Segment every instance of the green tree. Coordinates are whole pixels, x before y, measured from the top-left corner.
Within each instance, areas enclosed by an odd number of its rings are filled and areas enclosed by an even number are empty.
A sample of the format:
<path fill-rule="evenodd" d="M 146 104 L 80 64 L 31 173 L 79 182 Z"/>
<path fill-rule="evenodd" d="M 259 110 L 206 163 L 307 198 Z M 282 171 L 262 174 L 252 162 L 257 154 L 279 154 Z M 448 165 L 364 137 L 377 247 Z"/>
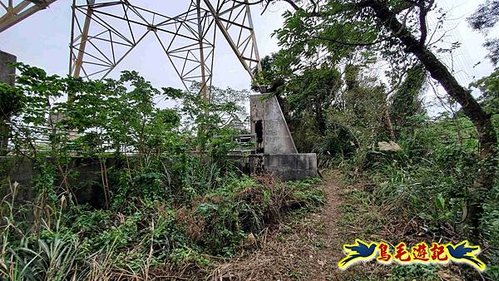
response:
<path fill-rule="evenodd" d="M 418 64 L 408 70 L 404 80 L 395 92 L 391 98 L 392 101 L 390 107 L 390 114 L 398 135 L 406 132 L 411 136 L 417 124 L 414 119 L 415 119 L 416 115 L 425 113 L 420 96 L 426 79 L 426 73 L 422 65 Z"/>
<path fill-rule="evenodd" d="M 319 140 L 327 134 L 328 128 L 328 113 L 332 108 L 337 98 L 342 86 L 341 73 L 335 66 L 326 64 L 317 64 L 313 61 L 304 62 L 299 68 L 295 68 L 289 67 L 291 60 L 298 61 L 283 50 L 266 57 L 262 61 L 262 71 L 258 77 L 257 83 L 271 86 L 265 90 L 275 94 L 283 110 L 284 116 L 293 134 L 297 148 L 301 151 L 313 151 L 315 146 L 320 142 Z"/>
<path fill-rule="evenodd" d="M 376 78 L 360 75 L 364 67 L 350 64 L 345 67 L 345 73 L 344 78 L 346 89 L 342 95 L 341 99 L 342 105 L 339 109 L 341 109 L 341 113 L 344 117 L 343 124 L 353 127 L 356 134 L 356 145 L 364 150 L 375 146 L 378 141 L 385 141 L 392 138 L 392 130 L 391 120 L 387 114 L 388 107 L 387 100 L 387 94 L 384 86 Z"/>
<path fill-rule="evenodd" d="M 499 0 L 487 0 L 486 3 L 480 5 L 473 15 L 468 18 L 470 24 L 473 29 L 489 34 L 489 31 L 496 25 L 499 20 Z M 499 38 L 488 38 L 484 45 L 489 51 L 489 57 L 490 59 L 496 66 L 499 62 Z"/>
<path fill-rule="evenodd" d="M 0 83 L 0 147 L 0 156 L 6 155 L 8 151 L 8 144 L 10 132 L 10 125 L 9 125 L 11 117 L 13 116 L 22 109 L 23 99 L 23 95 L 19 90 L 14 87 L 4 83 Z"/>
<path fill-rule="evenodd" d="M 308 58 L 320 52 L 329 54 L 328 60 L 340 61 L 347 56 L 364 51 L 374 52 L 389 61 L 393 71 L 399 71 L 400 66 L 411 65 L 416 61 L 423 65 L 429 76 L 441 84 L 449 96 L 461 106 L 464 113 L 473 123 L 477 131 L 480 145 L 479 155 L 483 163 L 470 192 L 467 204 L 467 221 L 477 228 L 482 211 L 481 203 L 493 186 L 497 160 L 496 156 L 497 137 L 489 115 L 465 87 L 461 86 L 453 75 L 428 44 L 430 40 L 427 18 L 428 13 L 435 7 L 435 0 L 404 1 L 400 0 L 332 0 L 322 3 L 314 1 L 305 3 L 293 1 L 294 12 L 285 13 L 285 26 L 276 32 L 281 45 L 296 56 Z M 295 3 L 302 3 L 301 8 Z"/>
<path fill-rule="evenodd" d="M 492 115 L 494 122 L 496 128 L 499 128 L 499 69 L 496 69 L 493 73 L 473 83 L 472 82 L 472 86 L 478 88 L 482 93 L 480 100 L 481 103 L 487 112 Z"/>

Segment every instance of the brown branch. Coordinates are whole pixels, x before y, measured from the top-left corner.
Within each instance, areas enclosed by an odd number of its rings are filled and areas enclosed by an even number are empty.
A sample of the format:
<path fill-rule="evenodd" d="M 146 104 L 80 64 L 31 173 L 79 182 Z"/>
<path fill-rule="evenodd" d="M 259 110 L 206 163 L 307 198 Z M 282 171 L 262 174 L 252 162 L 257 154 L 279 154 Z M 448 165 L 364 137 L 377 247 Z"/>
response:
<path fill-rule="evenodd" d="M 414 36 L 408 28 L 402 28 L 402 23 L 396 18 L 396 14 L 383 2 L 375 0 L 367 0 L 359 3 L 362 8 L 370 8 L 374 12 L 374 16 L 405 46 L 405 51 L 416 56 L 430 74 L 432 78 L 439 82 L 450 97 L 457 101 L 461 106 L 464 113 L 472 122 L 477 130 L 480 148 L 479 153 L 479 157 L 487 164 L 482 164 L 480 169 L 470 189 L 470 194 L 467 199 L 465 219 L 473 229 L 478 230 L 481 217 L 483 213 L 482 204 L 487 192 L 492 189 L 494 182 L 494 176 L 497 169 L 496 149 L 497 143 L 497 138 L 495 130 L 491 120 L 490 114 L 486 112 L 468 90 L 462 87 L 446 66 L 436 56 L 427 46 L 420 44 L 418 39 Z M 403 32 L 397 33 L 398 30 Z M 474 238 L 478 239 L 476 235 Z"/>
<path fill-rule="evenodd" d="M 425 6 L 425 1 L 421 0 L 420 4 L 418 5 L 420 10 L 419 14 L 419 18 L 421 35 L 419 40 L 419 44 L 423 46 L 425 44 L 427 36 L 427 32 L 426 19 L 428 12 L 432 9 L 434 2 L 434 0 L 429 0 L 428 4 L 429 5 Z"/>
<path fill-rule="evenodd" d="M 272 1 L 261 0 L 255 1 L 257 2 L 242 1 L 236 0 L 232 0 L 232 2 L 234 2 L 238 4 L 256 5 L 260 4 L 266 1 L 268 6 L 268 4 Z"/>
<path fill-rule="evenodd" d="M 338 44 L 348 46 L 360 46 L 358 47 L 365 46 L 370 46 L 378 44 L 386 40 L 387 39 L 384 39 L 372 42 L 350 42 L 340 41 L 332 38 L 328 38 L 323 36 L 311 36 L 312 38 L 322 40 L 327 41 Z"/>
<path fill-rule="evenodd" d="M 409 15 L 413 9 L 415 7 L 410 7 L 406 14 L 405 14 L 403 19 L 401 28 L 396 32 L 394 33 L 398 34 L 403 31 L 406 27 L 407 19 Z"/>
<path fill-rule="evenodd" d="M 238 0 L 231 0 L 234 2 L 239 4 L 256 5 L 266 2 L 265 9 L 267 9 L 267 8 L 271 2 L 275 2 L 275 0 L 259 0 L 255 2 L 250 2 Z M 294 10 L 299 10 L 303 9 L 301 8 L 292 0 L 284 0 L 282 1 L 286 2 L 293 7 Z"/>
<path fill-rule="evenodd" d="M 311 4 L 312 2 L 313 8 L 313 14 L 317 14 L 318 12 L 318 3 L 314 0 L 310 0 Z"/>
<path fill-rule="evenodd" d="M 272 1 L 267 1 L 266 6 L 265 4 L 263 11 L 262 9 L 261 15 L 263 15 L 265 13 L 271 2 Z"/>
<path fill-rule="evenodd" d="M 261 11 L 261 15 L 263 15 L 270 5 L 271 3 L 277 1 L 275 0 L 259 0 L 254 2 L 250 2 L 238 0 L 231 0 L 234 2 L 238 4 L 256 5 L 261 4 L 265 2 L 265 5 L 262 12 Z M 302 10 L 293 0 L 282 0 L 285 2 L 292 6 L 292 7 L 295 11 Z M 316 1 L 312 0 L 311 1 L 314 7 L 313 12 L 309 14 L 312 15 L 317 16 L 318 14 L 319 13 L 315 10 L 318 8 L 318 4 Z"/>
<path fill-rule="evenodd" d="M 295 4 L 293 0 L 283 0 L 293 7 L 294 10 L 299 11 L 297 10 L 302 10 L 302 8 L 300 8 L 296 3 Z"/>

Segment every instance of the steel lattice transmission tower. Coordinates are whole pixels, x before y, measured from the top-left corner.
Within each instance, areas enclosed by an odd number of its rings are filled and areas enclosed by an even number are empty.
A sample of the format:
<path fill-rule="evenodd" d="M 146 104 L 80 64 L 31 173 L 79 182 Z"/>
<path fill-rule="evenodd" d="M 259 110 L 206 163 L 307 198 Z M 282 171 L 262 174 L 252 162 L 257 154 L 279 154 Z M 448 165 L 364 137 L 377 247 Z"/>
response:
<path fill-rule="evenodd" d="M 148 36 L 153 36 L 165 54 L 165 59 L 171 63 L 186 88 L 193 82 L 200 83 L 201 92 L 205 98 L 209 99 L 208 90 L 212 83 L 216 36 L 222 36 L 250 76 L 254 78 L 255 70 L 260 70 L 260 62 L 250 9 L 249 0 L 184 0 L 188 5 L 185 12 L 174 15 L 167 15 L 163 12 L 155 11 L 134 5 L 132 0 L 73 0 L 72 9 L 72 22 L 70 48 L 70 72 L 72 76 L 90 78 L 104 78 L 137 46 Z M 0 18 L 0 32 L 6 29 L 37 11 L 43 9 L 57 0 L 36 0 L 24 1 L 0 0 L 0 4 L 8 11 Z"/>

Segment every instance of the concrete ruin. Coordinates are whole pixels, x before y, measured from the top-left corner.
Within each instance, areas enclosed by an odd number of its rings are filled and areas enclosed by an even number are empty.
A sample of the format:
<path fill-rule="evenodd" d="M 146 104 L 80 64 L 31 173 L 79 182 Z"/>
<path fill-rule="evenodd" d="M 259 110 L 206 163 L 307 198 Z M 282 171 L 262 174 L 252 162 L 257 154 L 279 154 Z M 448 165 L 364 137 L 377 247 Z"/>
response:
<path fill-rule="evenodd" d="M 317 157 L 315 153 L 298 153 L 291 134 L 288 127 L 277 99 L 274 94 L 261 94 L 250 96 L 250 108 L 251 134 L 241 137 L 247 141 L 255 141 L 253 149 L 232 155 L 234 160 L 239 163 L 243 171 L 249 174 L 255 174 L 264 171 L 272 174 L 284 180 L 295 180 L 318 176 L 317 163 Z M 14 86 L 15 78 L 15 68 L 9 66 L 9 63 L 16 62 L 16 57 L 10 54 L 0 51 L 0 81 Z M 17 163 L 9 173 L 12 179 L 16 180 L 25 184 L 31 181 L 33 174 L 32 168 L 28 162 L 10 159 Z M 0 150 L 6 151 L 8 133 L 0 135 L 1 145 Z M 0 163 L 6 164 L 9 159 L 8 157 L 0 157 Z"/>
<path fill-rule="evenodd" d="M 292 137 L 277 99 L 273 94 L 250 95 L 250 109 L 251 133 L 255 136 L 256 146 L 256 153 L 253 157 L 259 160 L 250 160 L 252 172 L 258 169 L 271 173 L 283 180 L 295 180 L 318 176 L 317 163 L 317 157 L 315 153 L 298 153 Z"/>
<path fill-rule="evenodd" d="M 317 163 L 317 157 L 315 153 L 298 153 L 277 100 L 274 95 L 256 95 L 250 97 L 251 115 L 251 134 L 243 137 L 246 141 L 254 139 L 255 143 L 252 149 L 242 150 L 230 156 L 238 166 L 240 170 L 252 175 L 264 172 L 269 173 L 283 180 L 296 180 L 318 176 Z M 90 202 L 97 207 L 103 206 L 102 188 L 99 183 L 101 178 L 99 160 L 94 158 L 76 157 L 71 158 L 70 166 L 77 176 L 73 181 L 81 186 L 75 195 L 79 203 L 86 203 Z M 32 161 L 26 158 L 7 156 L 0 156 L 0 174 L 7 176 L 11 184 L 18 181 L 21 195 L 18 199 L 29 201 L 33 199 L 33 179 L 38 171 L 34 170 Z M 118 159 L 109 158 L 105 160 L 108 167 L 119 167 L 123 165 Z M 9 182 L 0 191 L 1 195 L 8 191 Z M 48 157 L 46 161 L 51 161 Z"/>
<path fill-rule="evenodd" d="M 10 85 L 14 85 L 15 79 L 15 68 L 8 65 L 17 61 L 16 56 L 13 55 L 2 51 L 0 49 L 0 82 L 2 82 Z"/>
<path fill-rule="evenodd" d="M 15 80 L 15 68 L 9 65 L 12 63 L 15 63 L 17 60 L 16 56 L 7 53 L 0 50 L 0 83 L 5 83 L 9 85 L 14 86 Z M 0 118 L 0 156 L 6 155 L 8 150 L 8 144 L 10 132 L 9 127 L 7 122 L 8 117 L 2 115 Z"/>

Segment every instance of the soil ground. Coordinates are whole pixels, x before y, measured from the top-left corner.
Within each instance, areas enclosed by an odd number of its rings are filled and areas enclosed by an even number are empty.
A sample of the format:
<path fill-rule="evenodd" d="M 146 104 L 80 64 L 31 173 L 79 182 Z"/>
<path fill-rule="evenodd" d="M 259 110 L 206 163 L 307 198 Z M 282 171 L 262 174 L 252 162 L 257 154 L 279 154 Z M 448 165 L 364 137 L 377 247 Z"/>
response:
<path fill-rule="evenodd" d="M 420 278 L 413 278 L 414 270 L 402 269 L 402 277 L 393 273 L 394 266 L 384 266 L 374 262 L 353 266 L 344 271 L 338 269 L 337 263 L 343 257 L 342 244 L 353 242 L 357 238 L 374 241 L 380 238 L 380 226 L 385 219 L 374 209 L 361 212 L 348 208 L 349 202 L 344 202 L 351 196 L 351 192 L 363 184 L 356 186 L 349 186 L 342 184 L 341 174 L 337 171 L 331 171 L 324 175 L 323 186 L 326 197 L 325 205 L 313 213 L 293 215 L 275 229 L 269 231 L 262 236 L 258 249 L 251 249 L 235 258 L 219 263 L 214 271 L 209 274 L 209 280 L 231 281 L 236 280 L 402 280 L 460 280 L 444 268 L 440 268 L 431 270 L 423 269 L 423 274 L 417 273 Z"/>
<path fill-rule="evenodd" d="M 283 223 L 280 227 L 265 235 L 265 241 L 261 241 L 261 249 L 252 252 L 229 262 L 220 264 L 212 275 L 217 280 L 344 280 L 345 272 L 340 271 L 337 266 L 337 262 L 342 256 L 341 245 L 349 241 L 343 241 L 339 230 L 338 221 L 341 215 L 339 209 L 341 202 L 341 187 L 337 185 L 339 173 L 332 172 L 326 175 L 323 183 L 326 200 L 324 206 L 316 212 L 305 216 L 293 216 L 290 221 Z"/>

